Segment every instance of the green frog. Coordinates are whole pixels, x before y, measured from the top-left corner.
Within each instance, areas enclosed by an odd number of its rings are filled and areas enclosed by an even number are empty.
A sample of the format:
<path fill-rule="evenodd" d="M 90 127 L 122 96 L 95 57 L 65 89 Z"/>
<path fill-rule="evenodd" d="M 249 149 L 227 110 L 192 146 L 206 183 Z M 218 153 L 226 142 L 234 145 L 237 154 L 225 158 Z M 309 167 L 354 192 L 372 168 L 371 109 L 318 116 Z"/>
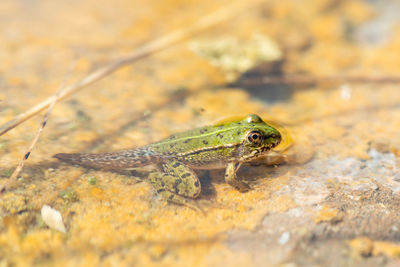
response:
<path fill-rule="evenodd" d="M 53 156 L 68 163 L 102 169 L 123 169 L 127 170 L 146 165 L 155 165 L 157 170 L 149 174 L 148 179 L 158 194 L 167 201 L 177 204 L 189 205 L 188 201 L 199 196 L 201 189 L 201 184 L 194 170 L 201 169 L 220 169 L 225 168 L 225 181 L 239 191 L 244 192 L 249 189 L 248 184 L 238 178 L 236 173 L 242 163 L 248 162 L 266 153 L 279 144 L 282 136 L 278 130 L 264 122 L 258 115 L 251 114 L 241 119 L 227 121 L 210 126 L 203 127 L 172 135 L 167 138 L 140 148 L 108 153 L 95 154 L 79 153 L 66 154 L 62 153 Z"/>

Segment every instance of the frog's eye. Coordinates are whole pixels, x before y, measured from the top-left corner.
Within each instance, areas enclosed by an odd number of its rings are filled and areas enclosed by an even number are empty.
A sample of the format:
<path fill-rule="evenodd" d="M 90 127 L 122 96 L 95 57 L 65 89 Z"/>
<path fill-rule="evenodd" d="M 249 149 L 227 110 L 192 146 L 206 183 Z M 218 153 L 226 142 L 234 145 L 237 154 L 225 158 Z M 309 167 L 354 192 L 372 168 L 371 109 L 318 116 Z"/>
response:
<path fill-rule="evenodd" d="M 263 136 L 262 135 L 259 131 L 252 131 L 248 133 L 247 138 L 250 143 L 258 145 L 262 143 Z"/>
<path fill-rule="evenodd" d="M 247 114 L 246 121 L 249 123 L 259 123 L 263 122 L 261 118 L 258 115 L 254 114 L 249 114 L 248 116 Z"/>

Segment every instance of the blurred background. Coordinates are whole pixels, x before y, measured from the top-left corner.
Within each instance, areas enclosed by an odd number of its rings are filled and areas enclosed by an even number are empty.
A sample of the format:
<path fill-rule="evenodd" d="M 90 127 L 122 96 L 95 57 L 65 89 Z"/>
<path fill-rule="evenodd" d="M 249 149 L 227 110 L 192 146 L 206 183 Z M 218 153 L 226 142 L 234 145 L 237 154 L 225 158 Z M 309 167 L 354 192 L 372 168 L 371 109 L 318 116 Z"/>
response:
<path fill-rule="evenodd" d="M 396 0 L 339 0 L 223 1 L 170 0 L 166 1 L 43 0 L 39 1 L 1 0 L 0 5 L 0 127 L 56 92 L 64 78 L 70 86 L 75 84 L 92 72 L 175 34 L 181 37 L 149 53 L 57 103 L 41 137 L 15 184 L 0 196 L 0 266 L 130 266 L 134 265 L 191 266 L 350 266 L 397 266 L 400 262 L 400 164 L 400 2 Z M 250 192 L 242 194 L 223 182 L 223 171 L 211 171 L 202 178 L 203 191 L 198 201 L 205 211 L 205 216 L 189 208 L 166 204 L 157 197 L 141 172 L 135 174 L 97 171 L 65 165 L 52 159 L 52 154 L 64 152 L 103 152 L 136 147 L 156 141 L 174 133 L 213 123 L 220 118 L 256 113 L 279 126 L 286 140 L 275 152 L 284 155 L 285 163 L 268 167 L 268 159 L 255 166 L 244 166 L 238 173 L 253 186 Z M 0 136 L 0 183 L 5 184 L 34 137 L 43 117 L 43 112 Z M 50 228 L 41 215 L 43 204 L 60 211 L 67 233 Z"/>

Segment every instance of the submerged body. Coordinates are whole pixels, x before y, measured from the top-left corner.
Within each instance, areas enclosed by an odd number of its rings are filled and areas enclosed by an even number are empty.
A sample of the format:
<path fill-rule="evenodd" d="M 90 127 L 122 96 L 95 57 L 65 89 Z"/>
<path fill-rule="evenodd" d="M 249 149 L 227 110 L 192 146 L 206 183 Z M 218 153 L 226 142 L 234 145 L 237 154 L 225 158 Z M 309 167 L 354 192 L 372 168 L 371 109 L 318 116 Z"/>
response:
<path fill-rule="evenodd" d="M 266 123 L 257 115 L 250 115 L 242 119 L 204 127 L 173 135 L 167 138 L 140 148 L 109 153 L 95 154 L 89 154 L 81 153 L 69 154 L 61 153 L 53 156 L 67 162 L 84 166 L 105 169 L 130 169 L 141 166 L 153 164 L 159 166 L 159 171 L 149 174 L 149 180 L 158 193 L 169 201 L 179 204 L 186 204 L 186 198 L 195 198 L 201 193 L 201 187 L 197 176 L 192 169 L 213 169 L 226 168 L 225 181 L 240 191 L 247 191 L 248 185 L 236 178 L 236 172 L 242 163 L 250 161 L 264 154 L 280 143 L 281 137 L 279 131 Z"/>

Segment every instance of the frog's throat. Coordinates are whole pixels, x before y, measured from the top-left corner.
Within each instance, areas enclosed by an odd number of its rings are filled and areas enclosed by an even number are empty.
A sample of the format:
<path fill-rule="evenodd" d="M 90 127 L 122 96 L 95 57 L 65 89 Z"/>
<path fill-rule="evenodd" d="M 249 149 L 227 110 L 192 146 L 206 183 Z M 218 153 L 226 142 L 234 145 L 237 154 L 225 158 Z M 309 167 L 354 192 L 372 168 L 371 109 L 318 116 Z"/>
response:
<path fill-rule="evenodd" d="M 250 153 L 241 157 L 241 161 L 250 161 L 260 156 L 261 156 L 272 149 L 274 146 L 275 148 L 275 144 L 270 144 L 268 145 L 267 145 L 257 148 Z"/>

